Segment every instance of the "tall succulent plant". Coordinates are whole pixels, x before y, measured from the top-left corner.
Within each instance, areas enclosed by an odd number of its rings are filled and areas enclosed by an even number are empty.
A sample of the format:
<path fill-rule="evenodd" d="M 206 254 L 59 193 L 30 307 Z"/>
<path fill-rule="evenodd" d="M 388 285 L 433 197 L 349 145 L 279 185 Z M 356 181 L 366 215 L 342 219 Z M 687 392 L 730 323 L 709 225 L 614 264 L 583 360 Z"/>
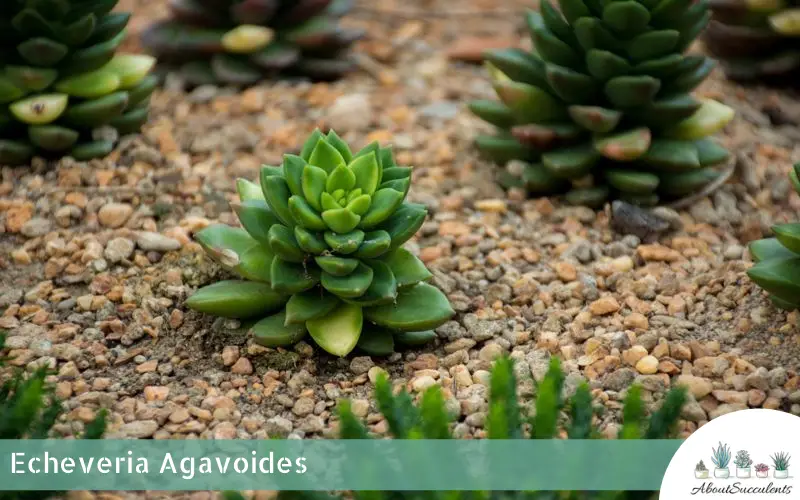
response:
<path fill-rule="evenodd" d="M 774 237 L 752 242 L 749 246 L 750 253 L 756 264 L 747 271 L 748 276 L 755 282 L 770 293 L 770 299 L 777 307 L 788 310 L 800 309 L 800 222 L 773 225 Z M 790 178 L 796 192 L 800 195 L 800 164 L 796 164 L 790 172 Z"/>
<path fill-rule="evenodd" d="M 337 25 L 338 18 L 350 9 L 351 0 L 170 0 L 172 19 L 156 23 L 142 34 L 143 45 L 168 67 L 172 67 L 191 85 L 222 83 L 236 85 L 250 85 L 276 73 L 287 72 L 320 80 L 336 79 L 355 68 L 353 62 L 346 57 L 348 48 L 364 34 L 359 30 L 344 29 Z"/>
<path fill-rule="evenodd" d="M 560 13 L 549 0 L 541 1 L 541 12 L 528 12 L 526 19 L 535 47 L 534 53 L 518 49 L 497 50 L 486 53 L 487 67 L 500 102 L 484 100 L 471 103 L 472 112 L 498 128 L 498 135 L 477 137 L 477 147 L 487 157 L 508 167 L 501 177 L 502 184 L 526 188 L 531 194 L 544 195 L 566 192 L 568 201 L 597 207 L 611 197 L 645 205 L 657 204 L 661 198 L 679 197 L 701 188 L 720 174 L 709 168 L 728 159 L 728 152 L 709 138 L 732 119 L 733 110 L 713 100 L 693 98 L 689 93 L 708 76 L 715 64 L 705 56 L 682 54 L 707 24 L 710 15 L 706 0 L 560 0 Z"/>
<path fill-rule="evenodd" d="M 147 118 L 148 99 L 158 80 L 148 74 L 154 64 L 153 57 L 140 55 L 114 55 L 123 40 L 130 14 L 111 12 L 118 0 L 4 0 L 0 5 L 0 42 L 2 46 L 2 71 L 0 75 L 0 101 L 4 106 L 0 114 L 0 164 L 24 164 L 35 154 L 50 156 L 69 155 L 80 161 L 107 155 L 114 147 L 112 140 L 94 137 L 92 130 L 103 125 L 110 125 L 123 134 L 137 132 Z"/>
<path fill-rule="evenodd" d="M 774 80 L 797 75 L 800 68 L 800 24 L 800 10 L 794 1 L 774 0 L 710 0 L 713 17 L 704 35 L 705 44 L 710 53 L 721 61 L 727 77 L 738 80 L 752 80 L 757 79 Z"/>
<path fill-rule="evenodd" d="M 285 155 L 282 167 L 263 166 L 259 185 L 243 180 L 238 181 L 240 201 L 234 207 L 244 228 L 213 225 L 196 234 L 197 241 L 223 266 L 244 279 L 224 281 L 203 288 L 187 300 L 187 305 L 200 312 L 240 319 L 262 318 L 251 329 L 256 342 L 271 347 L 294 344 L 308 333 L 320 347 L 332 354 L 344 357 L 356 347 L 376 356 L 392 353 L 395 341 L 406 344 L 421 344 L 435 337 L 433 330 L 455 314 L 444 294 L 425 282 L 432 276 L 421 261 L 402 246 L 423 225 L 427 212 L 424 206 L 404 201 L 411 184 L 411 167 L 396 166 L 391 150 L 373 143 L 355 154 L 332 130 L 326 137 L 318 129 L 306 142 L 299 156 Z"/>

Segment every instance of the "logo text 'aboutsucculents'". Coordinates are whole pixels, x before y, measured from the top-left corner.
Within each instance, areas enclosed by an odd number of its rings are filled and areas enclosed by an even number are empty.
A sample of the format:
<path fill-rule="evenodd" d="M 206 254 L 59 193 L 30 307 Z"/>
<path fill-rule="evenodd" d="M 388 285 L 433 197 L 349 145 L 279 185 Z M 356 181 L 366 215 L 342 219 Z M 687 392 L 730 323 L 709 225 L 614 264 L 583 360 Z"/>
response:
<path fill-rule="evenodd" d="M 681 446 L 670 462 L 663 480 L 659 496 L 663 500 L 681 499 L 696 496 L 724 497 L 729 495 L 742 494 L 750 498 L 771 498 L 791 495 L 799 490 L 798 478 L 794 471 L 793 457 L 800 457 L 800 443 L 786 437 L 800 435 L 800 418 L 791 414 L 772 410 L 754 409 L 734 412 L 713 420 L 691 435 Z"/>

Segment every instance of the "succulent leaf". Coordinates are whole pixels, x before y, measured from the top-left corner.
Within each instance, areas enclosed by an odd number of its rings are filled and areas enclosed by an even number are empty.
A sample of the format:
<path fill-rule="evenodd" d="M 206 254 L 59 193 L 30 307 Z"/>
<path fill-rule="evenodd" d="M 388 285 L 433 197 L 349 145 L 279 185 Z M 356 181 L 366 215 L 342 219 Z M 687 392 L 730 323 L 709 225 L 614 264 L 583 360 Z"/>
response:
<path fill-rule="evenodd" d="M 295 344 L 304 338 L 307 332 L 306 327 L 304 323 L 295 323 L 287 321 L 287 317 L 288 305 L 287 310 L 281 311 L 273 315 L 263 319 L 256 323 L 250 330 L 253 336 L 253 340 L 260 345 L 273 348 L 290 346 Z"/>
<path fill-rule="evenodd" d="M 377 325 L 396 330 L 413 331 L 419 331 L 438 327 L 452 317 L 455 313 L 444 294 L 434 287 L 425 283 L 418 284 L 399 291 L 395 303 L 367 308 L 364 311 L 366 318 Z"/>
<path fill-rule="evenodd" d="M 187 307 L 202 313 L 230 318 L 245 319 L 268 313 L 277 309 L 284 305 L 289 297 L 275 290 L 269 284 L 246 281 L 229 280 L 219 282 L 205 287 L 193 294 L 186 302 Z"/>
<path fill-rule="evenodd" d="M 326 316 L 306 321 L 306 328 L 316 343 L 329 353 L 339 356 L 345 356 L 351 352 L 357 344 L 361 334 L 363 325 L 363 312 L 360 306 L 343 303 Z"/>

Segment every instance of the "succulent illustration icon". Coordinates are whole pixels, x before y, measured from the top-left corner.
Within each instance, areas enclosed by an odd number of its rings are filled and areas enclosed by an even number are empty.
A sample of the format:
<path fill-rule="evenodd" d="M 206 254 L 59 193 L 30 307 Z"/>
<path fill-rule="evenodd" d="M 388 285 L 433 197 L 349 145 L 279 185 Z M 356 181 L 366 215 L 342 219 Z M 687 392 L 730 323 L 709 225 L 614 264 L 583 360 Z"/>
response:
<path fill-rule="evenodd" d="M 790 456 L 787 452 L 778 452 L 770 457 L 773 462 L 774 472 L 773 474 L 775 478 L 782 479 L 788 478 L 788 472 Z"/>
<path fill-rule="evenodd" d="M 750 456 L 748 451 L 744 450 L 739 450 L 734 460 L 734 464 L 736 465 L 736 476 L 739 478 L 747 478 L 751 477 L 751 467 L 753 462 Z"/>
<path fill-rule="evenodd" d="M 696 464 L 695 471 L 695 477 L 698 479 L 705 479 L 709 477 L 709 471 L 702 460 Z"/>
<path fill-rule="evenodd" d="M 717 448 L 712 448 L 712 455 L 711 459 L 713 464 L 715 465 L 714 476 L 718 478 L 728 478 L 730 475 L 730 471 L 728 467 L 732 457 L 731 451 L 728 445 L 720 442 Z"/>
<path fill-rule="evenodd" d="M 756 476 L 760 478 L 768 478 L 769 466 L 763 463 L 759 463 L 754 467 L 756 471 Z"/>

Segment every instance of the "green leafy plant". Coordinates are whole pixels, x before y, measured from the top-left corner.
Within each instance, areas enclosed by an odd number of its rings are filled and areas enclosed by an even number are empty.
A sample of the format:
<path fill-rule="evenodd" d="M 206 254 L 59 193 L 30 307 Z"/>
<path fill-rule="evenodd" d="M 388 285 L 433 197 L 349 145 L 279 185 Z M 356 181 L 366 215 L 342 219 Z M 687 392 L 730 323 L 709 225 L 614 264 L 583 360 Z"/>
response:
<path fill-rule="evenodd" d="M 81 161 L 104 156 L 113 151 L 113 140 L 93 138 L 93 130 L 104 125 L 114 126 L 122 135 L 137 132 L 147 119 L 149 97 L 158 80 L 149 74 L 155 62 L 149 55 L 114 54 L 125 37 L 129 13 L 111 12 L 118 0 L 77 1 L 73 0 L 6 0 L 0 7 L 0 41 L 4 48 L 0 78 L 0 102 L 5 106 L 0 116 L 0 164 L 25 164 L 36 154 L 53 157 L 67 155 Z"/>
<path fill-rule="evenodd" d="M 734 459 L 734 463 L 736 467 L 744 469 L 750 467 L 753 462 L 749 454 L 746 450 L 739 450 L 736 455 Z"/>
<path fill-rule="evenodd" d="M 335 79 L 354 69 L 355 65 L 346 55 L 350 46 L 363 35 L 362 31 L 345 29 L 338 26 L 337 19 L 350 9 L 351 0 L 175 0 L 170 3 L 173 18 L 152 25 L 142 35 L 142 42 L 162 63 L 176 71 L 191 85 L 222 83 L 236 85 L 251 85 L 275 73 L 286 72 L 323 80 Z"/>
<path fill-rule="evenodd" d="M 713 56 L 722 62 L 726 75 L 730 78 L 742 81 L 759 79 L 776 81 L 796 74 L 800 66 L 800 46 L 797 42 L 797 38 L 800 33 L 798 22 L 800 11 L 795 2 L 787 2 L 780 0 L 710 0 L 713 18 L 703 36 L 706 47 Z"/>
<path fill-rule="evenodd" d="M 25 439 L 43 439 L 51 437 L 51 430 L 57 420 L 63 413 L 63 408 L 55 393 L 54 386 L 46 381 L 47 376 L 51 374 L 47 367 L 40 367 L 27 376 L 23 370 L 14 370 L 10 373 L 0 373 L 0 439 L 8 440 Z M 37 500 L 56 496 L 58 492 L 42 492 L 0 491 L 0 500 Z M 85 439 L 100 439 L 105 431 L 106 421 L 106 411 L 101 409 L 94 421 L 87 425 L 82 436 Z M 5 344 L 6 333 L 0 330 L 0 351 Z M 4 369 L 7 358 L 0 357 L 0 369 Z"/>
<path fill-rule="evenodd" d="M 789 453 L 783 452 L 778 452 L 770 457 L 773 462 L 774 470 L 779 471 L 784 471 L 788 470 L 790 457 Z"/>
<path fill-rule="evenodd" d="M 720 442 L 717 448 L 712 448 L 712 463 L 714 463 L 715 467 L 719 469 L 724 469 L 728 468 L 732 455 L 731 451 L 728 445 Z"/>
<path fill-rule="evenodd" d="M 549 0 L 543 0 L 540 12 L 529 12 L 526 18 L 536 51 L 532 53 L 519 49 L 493 50 L 484 55 L 499 102 L 483 100 L 470 103 L 473 113 L 498 128 L 497 135 L 477 137 L 476 145 L 484 156 L 505 165 L 499 181 L 507 187 L 520 187 L 535 195 L 566 193 L 567 202 L 597 207 L 613 197 L 641 205 L 653 205 L 664 199 L 681 197 L 700 189 L 720 175 L 711 167 L 727 160 L 730 154 L 709 137 L 733 119 L 734 110 L 713 100 L 692 98 L 691 91 L 709 75 L 715 63 L 699 54 L 683 54 L 707 23 L 710 16 L 707 2 L 683 0 L 632 0 L 609 2 L 594 0 L 559 0 L 560 13 Z"/>
<path fill-rule="evenodd" d="M 773 225 L 772 230 L 776 237 L 754 241 L 749 246 L 749 251 L 756 265 L 747 270 L 748 276 L 756 283 L 770 293 L 770 298 L 773 304 L 781 309 L 792 310 L 800 308 L 800 222 Z M 796 191 L 800 194 L 800 164 L 796 164 L 790 172 L 790 180 Z"/>
<path fill-rule="evenodd" d="M 233 205 L 244 228 L 216 224 L 199 232 L 195 238 L 221 266 L 239 275 L 244 280 L 227 280 L 204 287 L 187 300 L 187 305 L 194 310 L 219 316 L 243 319 L 261 318 L 251 329 L 256 342 L 269 347 L 292 345 L 308 333 L 323 350 L 338 356 L 345 356 L 357 346 L 368 354 L 385 355 L 393 351 L 395 342 L 413 345 L 424 343 L 436 337 L 432 330 L 455 315 L 444 293 L 424 282 L 432 276 L 421 261 L 402 246 L 422 225 L 428 212 L 424 206 L 404 201 L 411 184 L 411 167 L 396 166 L 391 150 L 374 143 L 355 153 L 332 130 L 326 137 L 317 129 L 305 143 L 300 155 L 285 155 L 282 167 L 263 166 L 259 184 L 238 180 L 239 203 Z"/>
<path fill-rule="evenodd" d="M 587 384 L 580 385 L 573 396 L 567 400 L 562 397 L 565 377 L 557 358 L 552 359 L 547 373 L 540 383 L 532 417 L 528 417 L 517 397 L 517 384 L 512 361 L 507 358 L 500 358 L 492 369 L 486 425 L 488 439 L 552 439 L 564 434 L 570 439 L 590 439 L 601 437 L 592 421 L 594 414 L 591 392 Z M 386 420 L 391 434 L 395 439 L 452 439 L 451 422 L 440 387 L 436 384 L 422 394 L 419 405 L 415 405 L 412 396 L 403 390 L 395 394 L 387 377 L 383 375 L 376 380 L 375 396 L 379 408 Z M 634 386 L 629 389 L 623 408 L 624 422 L 618 434 L 619 439 L 665 439 L 672 436 L 686 397 L 684 388 L 676 388 L 667 393 L 660 408 L 647 418 L 639 387 Z M 351 492 L 356 500 L 392 498 L 396 499 L 417 498 L 451 500 L 490 499 L 503 497 L 534 500 L 554 498 L 554 492 Z M 345 439 L 370 439 L 370 434 L 362 422 L 353 414 L 349 401 L 341 401 L 338 408 L 340 438 Z M 321 500 L 335 498 L 325 493 L 281 491 L 278 497 L 284 500 Z M 650 492 L 605 492 L 612 498 L 648 498 Z M 570 498 L 594 498 L 594 492 L 571 492 Z M 239 493 L 226 493 L 228 500 L 241 500 Z"/>

